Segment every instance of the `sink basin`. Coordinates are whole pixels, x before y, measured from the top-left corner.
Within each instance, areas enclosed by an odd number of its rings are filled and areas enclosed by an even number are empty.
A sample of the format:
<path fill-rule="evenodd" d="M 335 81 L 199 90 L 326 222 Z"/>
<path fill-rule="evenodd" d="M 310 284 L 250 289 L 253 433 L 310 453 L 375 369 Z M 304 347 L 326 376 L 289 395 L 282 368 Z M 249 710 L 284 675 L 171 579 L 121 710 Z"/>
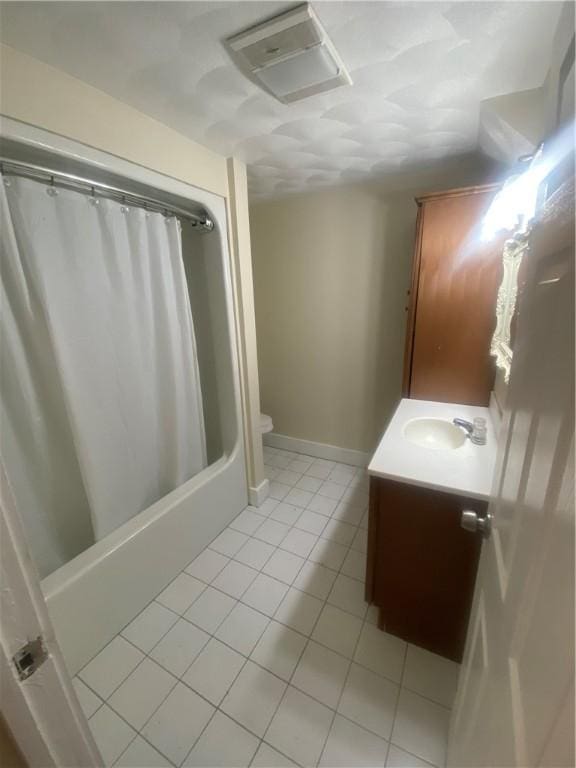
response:
<path fill-rule="evenodd" d="M 457 449 L 463 445 L 466 439 L 466 433 L 460 428 L 448 421 L 443 419 L 433 418 L 417 418 L 406 423 L 403 430 L 404 437 L 412 443 L 434 450 Z"/>

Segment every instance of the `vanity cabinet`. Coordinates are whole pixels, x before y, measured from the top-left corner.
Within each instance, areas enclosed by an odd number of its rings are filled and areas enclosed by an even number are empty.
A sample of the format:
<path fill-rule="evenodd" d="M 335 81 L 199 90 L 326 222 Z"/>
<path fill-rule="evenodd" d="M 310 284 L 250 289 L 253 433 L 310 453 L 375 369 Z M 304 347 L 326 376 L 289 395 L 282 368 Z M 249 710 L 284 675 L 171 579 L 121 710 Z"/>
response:
<path fill-rule="evenodd" d="M 481 537 L 463 529 L 460 524 L 462 511 L 469 508 L 482 516 L 486 514 L 487 502 L 405 483 L 371 476 L 370 486 L 368 548 L 366 583 L 366 600 L 379 607 L 379 628 L 423 648 L 458 662 L 462 659 L 481 545 Z"/>
<path fill-rule="evenodd" d="M 425 195 L 417 198 L 418 212 L 412 279 L 407 305 L 408 317 L 404 364 L 403 397 L 476 405 L 487 405 L 494 378 L 494 361 L 490 354 L 490 343 L 495 326 L 497 293 L 502 273 L 503 236 L 486 243 L 479 238 L 481 221 L 499 187 L 492 185 L 458 189 Z"/>

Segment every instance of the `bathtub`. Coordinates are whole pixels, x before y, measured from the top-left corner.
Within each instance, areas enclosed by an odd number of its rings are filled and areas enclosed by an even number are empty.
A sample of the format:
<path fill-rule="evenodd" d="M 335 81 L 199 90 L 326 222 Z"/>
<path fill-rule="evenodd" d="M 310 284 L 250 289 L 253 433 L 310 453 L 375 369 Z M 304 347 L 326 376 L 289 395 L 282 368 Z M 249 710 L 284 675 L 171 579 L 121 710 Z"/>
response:
<path fill-rule="evenodd" d="M 234 453 L 221 459 L 44 579 L 42 587 L 58 641 L 71 674 L 75 673 L 145 607 L 247 504 L 244 459 L 239 445 Z"/>
<path fill-rule="evenodd" d="M 203 390 L 209 464 L 204 470 L 43 579 L 41 584 L 56 636 L 71 674 L 75 674 L 155 597 L 247 504 L 247 485 L 242 430 L 238 364 L 234 330 L 233 299 L 228 247 L 226 208 L 223 198 L 60 137 L 52 137 L 47 146 L 45 133 L 6 120 L 2 142 L 2 155 L 84 175 L 94 179 L 145 190 L 171 201 L 193 201 L 207 209 L 216 226 L 212 234 L 193 234 L 195 265 L 187 264 L 187 269 L 202 269 L 205 318 L 200 324 L 202 333 L 210 333 L 210 343 L 204 343 L 205 355 L 210 358 Z"/>

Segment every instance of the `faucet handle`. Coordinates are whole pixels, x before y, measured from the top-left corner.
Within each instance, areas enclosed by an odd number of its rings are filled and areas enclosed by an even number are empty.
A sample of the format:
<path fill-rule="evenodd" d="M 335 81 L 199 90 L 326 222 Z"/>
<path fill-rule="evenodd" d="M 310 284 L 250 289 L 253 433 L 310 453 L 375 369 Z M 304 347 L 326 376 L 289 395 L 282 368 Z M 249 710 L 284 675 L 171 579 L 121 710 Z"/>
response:
<path fill-rule="evenodd" d="M 473 430 L 470 436 L 471 441 L 476 444 L 481 445 L 486 444 L 487 438 L 487 434 L 486 419 L 482 417 L 477 417 L 473 419 Z"/>

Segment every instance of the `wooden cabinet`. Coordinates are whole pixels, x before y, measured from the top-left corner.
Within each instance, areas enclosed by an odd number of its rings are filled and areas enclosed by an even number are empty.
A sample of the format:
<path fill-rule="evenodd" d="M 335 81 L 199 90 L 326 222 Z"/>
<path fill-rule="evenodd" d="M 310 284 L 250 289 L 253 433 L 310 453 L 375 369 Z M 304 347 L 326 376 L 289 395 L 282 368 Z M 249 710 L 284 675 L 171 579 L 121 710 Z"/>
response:
<path fill-rule="evenodd" d="M 494 363 L 489 352 L 495 321 L 496 298 L 502 272 L 501 262 L 504 237 L 483 244 L 479 237 L 481 220 L 499 188 L 492 185 L 431 194 L 417 198 L 418 209 L 417 230 L 405 351 L 403 395 L 411 398 L 476 405 L 487 405 L 494 378 Z"/>
<path fill-rule="evenodd" d="M 370 483 L 370 493 L 366 599 L 379 607 L 379 625 L 381 629 L 421 647 L 456 661 L 462 658 L 481 544 L 480 537 L 460 527 L 462 509 L 471 509 L 484 516 L 487 506 L 486 502 L 394 481 L 372 477 Z"/>
<path fill-rule="evenodd" d="M 405 349 L 403 393 L 407 398 L 483 406 L 488 405 L 496 370 L 489 349 L 496 321 L 496 300 L 501 277 L 504 236 L 484 243 L 480 238 L 481 222 L 499 187 L 491 185 L 430 194 L 418 198 L 417 232 Z M 396 481 L 371 477 L 366 599 L 379 607 L 379 626 L 386 631 L 433 652 L 457 661 L 462 658 L 481 545 L 480 536 L 460 528 L 462 510 L 470 509 L 485 517 L 487 502 Z"/>

